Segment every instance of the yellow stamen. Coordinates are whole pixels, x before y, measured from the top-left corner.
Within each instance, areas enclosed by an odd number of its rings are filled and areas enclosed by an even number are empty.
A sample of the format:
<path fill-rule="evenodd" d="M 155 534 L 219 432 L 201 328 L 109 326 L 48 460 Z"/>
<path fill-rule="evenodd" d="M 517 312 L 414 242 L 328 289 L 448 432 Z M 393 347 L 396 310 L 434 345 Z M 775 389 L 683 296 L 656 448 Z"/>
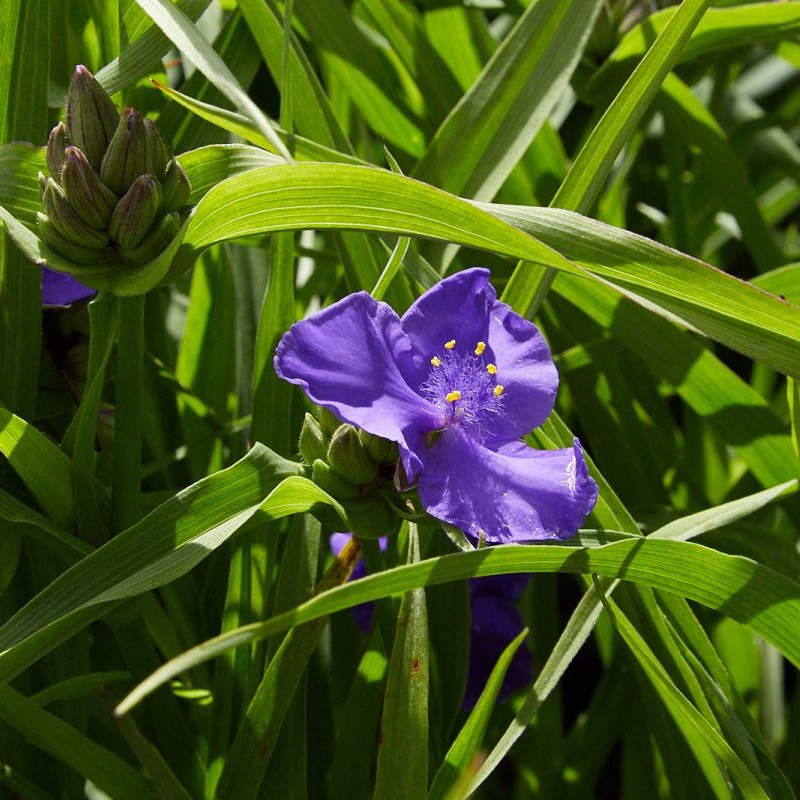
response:
<path fill-rule="evenodd" d="M 441 363 L 440 359 L 436 356 L 433 356 L 430 361 L 431 365 L 435 367 L 439 367 Z"/>
<path fill-rule="evenodd" d="M 479 341 L 476 346 L 474 353 L 479 356 L 483 353 L 486 348 L 486 343 L 482 341 Z"/>
<path fill-rule="evenodd" d="M 449 392 L 446 396 L 446 401 L 451 403 L 456 401 L 461 398 L 461 391 L 456 390 Z"/>
<path fill-rule="evenodd" d="M 491 363 L 490 363 L 486 365 L 487 372 L 491 375 L 495 375 L 497 372 L 497 368 L 495 364 Z"/>
<path fill-rule="evenodd" d="M 493 393 L 495 397 L 500 397 L 504 391 L 504 387 L 499 384 L 494 387 Z"/>
<path fill-rule="evenodd" d="M 456 343 L 456 339 L 452 339 L 444 344 L 445 349 L 451 350 L 455 347 Z"/>

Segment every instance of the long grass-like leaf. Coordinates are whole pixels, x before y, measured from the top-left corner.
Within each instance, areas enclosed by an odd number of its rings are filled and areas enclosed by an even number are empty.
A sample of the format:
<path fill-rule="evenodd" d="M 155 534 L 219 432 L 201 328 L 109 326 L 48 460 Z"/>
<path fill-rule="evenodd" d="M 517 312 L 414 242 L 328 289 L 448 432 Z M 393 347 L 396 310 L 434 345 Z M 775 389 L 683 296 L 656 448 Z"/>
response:
<path fill-rule="evenodd" d="M 345 608 L 422 585 L 430 585 L 477 576 L 523 572 L 566 572 L 622 579 L 676 593 L 714 609 L 746 625 L 772 643 L 794 664 L 800 664 L 800 585 L 758 562 L 739 556 L 732 556 L 689 542 L 639 538 L 587 549 L 564 546 L 541 546 L 534 548 L 514 545 L 463 552 L 424 561 L 417 565 L 399 567 L 331 591 L 268 621 L 252 625 L 200 645 L 165 665 L 129 694 L 119 709 L 127 711 L 145 696 L 176 674 L 229 648 L 276 634 L 290 627 Z"/>

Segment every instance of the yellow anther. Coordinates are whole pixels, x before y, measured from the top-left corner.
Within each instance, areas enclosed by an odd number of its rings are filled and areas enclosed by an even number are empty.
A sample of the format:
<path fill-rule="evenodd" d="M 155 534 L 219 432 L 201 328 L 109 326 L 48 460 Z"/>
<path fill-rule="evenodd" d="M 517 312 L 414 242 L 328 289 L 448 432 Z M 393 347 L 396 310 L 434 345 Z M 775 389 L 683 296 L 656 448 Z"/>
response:
<path fill-rule="evenodd" d="M 493 393 L 495 397 L 500 397 L 504 391 L 504 387 L 499 384 L 494 387 Z"/>
<path fill-rule="evenodd" d="M 434 356 L 430 359 L 430 363 L 435 367 L 439 367 L 441 363 L 440 359 L 436 356 Z"/>
<path fill-rule="evenodd" d="M 495 364 L 491 363 L 490 363 L 486 365 L 487 372 L 491 375 L 495 375 L 497 372 L 497 368 Z"/>
<path fill-rule="evenodd" d="M 474 353 L 479 356 L 483 353 L 486 348 L 486 343 L 482 341 L 479 341 L 476 346 Z"/>
<path fill-rule="evenodd" d="M 456 401 L 461 398 L 461 391 L 456 390 L 449 392 L 446 396 L 446 401 L 451 403 Z"/>
<path fill-rule="evenodd" d="M 456 340 L 452 339 L 444 344 L 444 348 L 450 350 L 454 348 L 456 344 Z"/>

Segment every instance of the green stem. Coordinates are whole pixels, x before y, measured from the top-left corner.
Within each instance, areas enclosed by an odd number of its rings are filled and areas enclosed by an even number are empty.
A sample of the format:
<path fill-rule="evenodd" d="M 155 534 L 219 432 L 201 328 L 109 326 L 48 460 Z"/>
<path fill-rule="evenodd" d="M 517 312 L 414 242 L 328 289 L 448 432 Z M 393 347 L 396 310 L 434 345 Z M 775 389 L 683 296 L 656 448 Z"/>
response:
<path fill-rule="evenodd" d="M 113 533 L 117 533 L 133 525 L 139 518 L 140 479 L 142 446 L 141 439 L 144 335 L 144 295 L 133 297 L 118 297 L 119 327 L 117 350 L 116 402 L 111 521 Z"/>

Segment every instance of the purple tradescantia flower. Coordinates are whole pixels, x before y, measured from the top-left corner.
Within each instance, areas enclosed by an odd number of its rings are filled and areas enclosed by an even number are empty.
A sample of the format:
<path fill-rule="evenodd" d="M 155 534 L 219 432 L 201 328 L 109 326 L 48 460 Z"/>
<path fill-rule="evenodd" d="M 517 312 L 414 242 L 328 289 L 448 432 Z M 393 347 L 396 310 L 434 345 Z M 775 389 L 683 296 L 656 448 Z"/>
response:
<path fill-rule="evenodd" d="M 493 669 L 503 651 L 523 629 L 524 624 L 516 604 L 530 580 L 530 574 L 513 574 L 469 579 L 471 606 L 471 640 L 467 684 L 463 704 L 465 708 L 471 708 L 477 701 L 486 684 Z M 533 677 L 533 658 L 527 644 L 523 642 L 512 659 L 500 690 L 500 700 L 505 699 L 516 691 L 531 684 Z"/>
<path fill-rule="evenodd" d="M 552 409 L 559 379 L 547 345 L 537 327 L 497 300 L 487 269 L 473 268 L 448 277 L 421 296 L 401 318 L 388 306 L 364 292 L 353 294 L 291 327 L 278 346 L 274 365 L 279 376 L 302 387 L 312 401 L 327 408 L 346 422 L 397 443 L 406 481 L 417 481 L 420 500 L 430 515 L 459 527 L 470 536 L 494 542 L 564 539 L 574 534 L 596 501 L 597 487 L 589 476 L 579 442 L 564 450 L 538 451 L 526 446 L 519 438 L 544 422 Z"/>
<path fill-rule="evenodd" d="M 42 305 L 46 306 L 65 307 L 79 301 L 95 295 L 96 291 L 85 286 L 68 274 L 57 272 L 44 266 L 42 273 Z"/>
<path fill-rule="evenodd" d="M 471 621 L 470 648 L 467 683 L 462 705 L 465 710 L 471 709 L 479 698 L 502 652 L 523 630 L 524 624 L 516 604 L 530 580 L 530 574 L 510 574 L 469 579 Z M 526 642 L 517 650 L 507 671 L 500 691 L 499 700 L 505 699 L 518 690 L 529 685 L 533 678 L 533 659 Z M 351 608 L 354 620 L 361 630 L 368 634 L 372 621 L 373 603 L 363 603 Z M 337 557 L 351 537 L 351 533 L 332 533 L 329 539 L 332 553 Z M 366 576 L 365 563 L 360 559 L 349 580 L 357 579 Z M 380 537 L 378 541 L 382 552 L 387 548 L 387 537 Z"/>

